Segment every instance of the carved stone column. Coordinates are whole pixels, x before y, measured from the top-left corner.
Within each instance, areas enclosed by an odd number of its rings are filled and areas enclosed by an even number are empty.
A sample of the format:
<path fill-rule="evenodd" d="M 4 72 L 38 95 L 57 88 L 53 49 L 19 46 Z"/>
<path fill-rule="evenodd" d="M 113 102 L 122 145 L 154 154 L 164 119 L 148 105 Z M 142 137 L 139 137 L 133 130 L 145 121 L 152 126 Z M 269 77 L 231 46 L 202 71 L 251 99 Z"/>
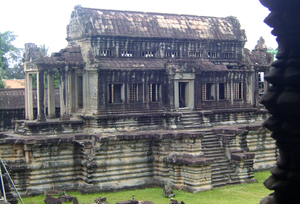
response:
<path fill-rule="evenodd" d="M 69 113 L 74 113 L 76 109 L 76 99 L 77 93 L 74 91 L 76 90 L 75 85 L 75 69 L 69 69 L 68 74 L 68 95 L 69 109 Z"/>
<path fill-rule="evenodd" d="M 39 70 L 37 74 L 37 109 L 38 113 L 37 118 L 38 121 L 43 121 L 47 120 L 45 118 L 44 96 L 44 70 Z"/>
<path fill-rule="evenodd" d="M 70 119 L 68 105 L 68 86 L 67 88 L 68 83 L 67 78 L 68 80 L 68 73 L 66 69 L 61 69 L 63 70 L 60 70 L 60 105 L 60 116 L 61 120 L 68 120 Z"/>
<path fill-rule="evenodd" d="M 273 131 L 271 136 L 276 140 L 276 144 L 279 149 L 279 157 L 275 167 L 271 171 L 272 175 L 264 183 L 267 188 L 275 191 L 272 195 L 262 199 L 260 203 L 267 204 L 279 204 L 300 203 L 300 36 L 300 1 L 284 0 L 259 0 L 263 5 L 269 8 L 271 12 L 269 16 L 265 19 L 265 23 L 274 28 L 272 34 L 277 36 L 278 48 L 277 61 L 273 62 L 274 68 L 264 78 L 272 85 L 263 97 L 261 101 L 273 116 L 264 121 L 264 126 Z"/>
<path fill-rule="evenodd" d="M 32 84 L 32 74 L 30 73 L 25 73 L 25 87 L 26 85 L 25 92 L 25 109 L 26 119 L 31 120 L 35 119 L 34 118 L 33 111 L 33 101 Z"/>
<path fill-rule="evenodd" d="M 56 114 L 55 116 L 55 71 L 53 70 L 48 70 L 47 78 L 48 84 L 47 83 L 48 89 L 48 117 L 51 118 L 55 118 Z"/>

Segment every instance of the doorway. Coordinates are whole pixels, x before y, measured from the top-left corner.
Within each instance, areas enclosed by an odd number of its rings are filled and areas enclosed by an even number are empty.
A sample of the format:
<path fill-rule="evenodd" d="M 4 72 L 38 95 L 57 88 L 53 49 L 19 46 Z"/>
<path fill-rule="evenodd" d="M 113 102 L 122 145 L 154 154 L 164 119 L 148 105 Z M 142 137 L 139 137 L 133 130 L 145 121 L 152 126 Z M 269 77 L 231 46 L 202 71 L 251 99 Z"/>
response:
<path fill-rule="evenodd" d="M 188 82 L 178 82 L 178 91 L 179 107 L 181 108 L 188 107 L 189 105 L 189 99 L 188 101 L 189 97 L 188 98 L 189 94 L 189 91 Z"/>

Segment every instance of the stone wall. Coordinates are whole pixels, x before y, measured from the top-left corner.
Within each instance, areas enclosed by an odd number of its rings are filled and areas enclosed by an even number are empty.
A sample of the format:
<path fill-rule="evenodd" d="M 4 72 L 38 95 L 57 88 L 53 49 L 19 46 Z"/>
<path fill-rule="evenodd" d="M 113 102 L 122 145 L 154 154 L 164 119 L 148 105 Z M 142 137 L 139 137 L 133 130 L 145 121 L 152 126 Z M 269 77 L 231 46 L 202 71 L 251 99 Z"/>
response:
<path fill-rule="evenodd" d="M 253 171 L 267 168 L 274 163 L 276 156 L 274 146 L 269 143 L 269 133 L 257 126 L 238 126 L 229 128 L 214 128 L 209 131 L 156 131 L 108 134 L 109 133 L 95 134 L 67 134 L 55 136 L 48 135 L 34 136 L 1 135 L 0 144 L 0 156 L 5 162 L 18 190 L 24 195 L 42 194 L 46 189 L 69 190 L 78 190 L 85 193 L 152 186 L 162 186 L 167 182 L 171 182 L 173 188 L 196 192 L 206 190 L 219 186 L 248 182 L 254 182 Z M 258 137 L 258 142 L 254 144 L 253 139 Z M 255 152 L 259 152 L 258 156 L 254 158 Z M 221 145 L 215 149 L 216 144 Z"/>

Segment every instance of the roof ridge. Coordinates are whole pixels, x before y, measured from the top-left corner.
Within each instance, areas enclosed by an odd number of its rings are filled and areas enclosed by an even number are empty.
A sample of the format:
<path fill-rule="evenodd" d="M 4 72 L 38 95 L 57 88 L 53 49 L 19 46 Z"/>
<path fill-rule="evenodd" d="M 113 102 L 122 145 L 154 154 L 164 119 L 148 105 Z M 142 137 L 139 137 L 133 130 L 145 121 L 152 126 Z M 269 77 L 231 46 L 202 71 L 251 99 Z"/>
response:
<path fill-rule="evenodd" d="M 124 12 L 133 13 L 149 14 L 156 15 L 173 16 L 187 16 L 194 17 L 207 18 L 224 19 L 230 17 L 228 16 L 224 17 L 208 16 L 204 16 L 193 14 L 184 14 L 168 13 L 151 12 L 138 11 L 128 10 L 122 10 L 106 9 L 95 8 L 85 7 L 81 7 L 82 9 L 86 9 L 102 11 L 120 12 L 126 13 Z"/>

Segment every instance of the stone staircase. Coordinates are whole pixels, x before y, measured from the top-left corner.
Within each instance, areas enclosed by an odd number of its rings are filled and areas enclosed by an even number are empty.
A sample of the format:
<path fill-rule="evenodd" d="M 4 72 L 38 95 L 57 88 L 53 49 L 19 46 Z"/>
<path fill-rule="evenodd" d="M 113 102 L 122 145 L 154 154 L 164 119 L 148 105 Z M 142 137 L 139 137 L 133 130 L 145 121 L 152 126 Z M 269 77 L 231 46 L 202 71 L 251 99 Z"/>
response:
<path fill-rule="evenodd" d="M 183 110 L 180 110 L 182 115 L 181 116 L 181 123 L 185 130 L 186 129 L 190 129 L 199 128 L 203 127 L 201 125 L 202 122 L 200 118 L 198 113 L 188 110 L 181 109 Z"/>
<path fill-rule="evenodd" d="M 215 162 L 211 165 L 211 169 L 212 177 L 211 175 L 212 186 L 215 187 L 223 186 L 227 184 L 231 184 L 235 183 L 231 180 L 231 177 L 235 177 L 235 172 L 232 165 L 231 164 L 229 159 L 228 159 L 222 146 L 216 135 L 210 130 L 205 130 L 204 132 L 203 130 L 204 136 L 202 140 L 202 150 L 206 158 L 213 158 Z"/>

